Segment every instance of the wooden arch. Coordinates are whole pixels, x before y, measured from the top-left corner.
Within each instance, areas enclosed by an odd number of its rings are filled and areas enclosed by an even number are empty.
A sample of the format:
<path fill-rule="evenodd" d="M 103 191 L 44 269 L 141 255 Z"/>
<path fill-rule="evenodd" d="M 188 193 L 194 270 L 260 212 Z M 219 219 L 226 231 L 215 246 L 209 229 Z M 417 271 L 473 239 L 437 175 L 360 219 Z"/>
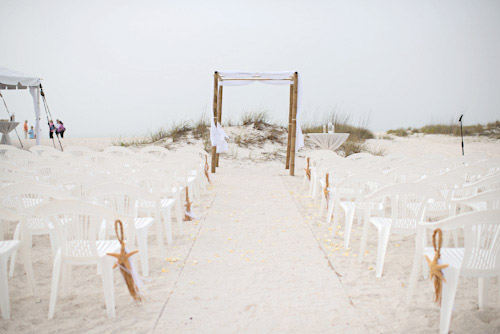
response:
<path fill-rule="evenodd" d="M 242 79 L 228 79 L 222 78 L 220 74 L 215 70 L 214 77 L 213 110 L 214 125 L 221 123 L 222 111 L 223 86 L 219 85 L 219 81 L 240 80 L 265 81 L 271 80 L 276 81 L 290 81 L 290 94 L 289 117 L 288 128 L 287 151 L 285 166 L 285 168 L 290 170 L 290 175 L 294 177 L 295 161 L 296 124 L 298 87 L 298 72 L 294 72 L 289 78 L 279 79 L 265 79 L 258 76 Z M 216 172 L 216 167 L 219 167 L 219 153 L 216 153 L 216 146 L 212 146 L 211 169 L 212 174 Z"/>

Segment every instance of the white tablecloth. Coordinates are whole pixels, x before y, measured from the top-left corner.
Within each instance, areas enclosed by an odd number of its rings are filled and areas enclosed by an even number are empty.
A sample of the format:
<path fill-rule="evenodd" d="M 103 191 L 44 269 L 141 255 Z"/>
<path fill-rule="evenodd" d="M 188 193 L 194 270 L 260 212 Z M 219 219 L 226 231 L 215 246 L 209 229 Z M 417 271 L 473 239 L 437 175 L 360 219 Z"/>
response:
<path fill-rule="evenodd" d="M 15 129 L 19 123 L 20 122 L 12 122 L 0 121 L 0 132 L 3 134 L 0 143 L 1 144 L 11 145 L 10 135 L 9 137 L 8 133 Z"/>
<path fill-rule="evenodd" d="M 347 139 L 350 133 L 310 133 L 308 135 L 314 143 L 318 145 L 322 149 L 335 150 L 341 146 Z"/>

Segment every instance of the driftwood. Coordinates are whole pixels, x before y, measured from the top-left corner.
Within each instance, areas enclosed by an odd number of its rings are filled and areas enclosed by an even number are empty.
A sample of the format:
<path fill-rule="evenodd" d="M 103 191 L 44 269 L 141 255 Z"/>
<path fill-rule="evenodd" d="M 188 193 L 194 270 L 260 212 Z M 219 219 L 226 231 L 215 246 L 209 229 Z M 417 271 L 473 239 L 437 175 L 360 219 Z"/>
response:
<path fill-rule="evenodd" d="M 442 289 L 442 285 L 446 280 L 441 270 L 449 266 L 448 264 L 439 264 L 438 260 L 440 259 L 440 252 L 442 245 L 442 230 L 438 228 L 434 232 L 432 238 L 433 245 L 435 252 L 434 257 L 432 261 L 425 255 L 429 268 L 430 273 L 429 275 L 434 284 L 435 296 L 435 302 L 441 305 Z M 436 235 L 439 234 L 438 244 L 436 246 Z"/>
<path fill-rule="evenodd" d="M 130 294 L 134 300 L 138 301 L 142 301 L 142 297 L 138 288 L 134 280 L 132 273 L 132 268 L 129 259 L 130 257 L 138 252 L 137 250 L 129 253 L 126 252 L 124 239 L 123 226 L 122 222 L 119 220 L 115 220 L 115 231 L 118 239 L 121 244 L 121 249 L 120 253 L 107 253 L 107 255 L 117 258 L 117 263 L 113 264 L 113 269 L 119 266 L 123 277 L 125 281 Z"/>

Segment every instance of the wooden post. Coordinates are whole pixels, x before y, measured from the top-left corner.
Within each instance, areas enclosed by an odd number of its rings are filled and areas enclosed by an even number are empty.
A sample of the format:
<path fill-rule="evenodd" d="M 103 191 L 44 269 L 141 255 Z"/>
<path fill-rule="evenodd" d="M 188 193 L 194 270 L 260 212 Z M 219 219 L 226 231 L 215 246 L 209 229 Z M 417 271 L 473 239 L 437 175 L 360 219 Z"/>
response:
<path fill-rule="evenodd" d="M 286 161 L 286 169 L 289 169 L 290 155 L 291 136 L 292 120 L 293 94 L 294 90 L 293 88 L 293 84 L 291 84 L 290 87 L 290 98 L 289 113 L 288 132 L 287 148 Z"/>
<path fill-rule="evenodd" d="M 223 86 L 221 86 L 219 87 L 218 96 L 218 102 L 217 106 L 218 108 L 217 113 L 217 117 L 218 123 L 220 123 L 222 124 L 221 118 L 222 112 L 222 102 Z M 220 154 L 218 152 L 216 155 L 216 166 L 219 167 L 219 158 Z M 217 126 L 217 123 L 216 124 Z"/>
<path fill-rule="evenodd" d="M 290 157 L 290 176 L 294 176 L 295 163 L 295 159 L 296 125 L 297 106 L 298 80 L 298 74 L 296 71 L 293 76 L 293 93 L 292 116 L 292 125 L 291 134 Z"/>
<path fill-rule="evenodd" d="M 217 121 L 218 121 L 217 117 L 217 113 L 218 91 L 218 75 L 217 71 L 215 71 L 214 76 L 214 89 L 213 108 L 214 122 L 217 127 Z M 211 170 L 212 174 L 216 172 L 216 147 L 212 146 Z"/>

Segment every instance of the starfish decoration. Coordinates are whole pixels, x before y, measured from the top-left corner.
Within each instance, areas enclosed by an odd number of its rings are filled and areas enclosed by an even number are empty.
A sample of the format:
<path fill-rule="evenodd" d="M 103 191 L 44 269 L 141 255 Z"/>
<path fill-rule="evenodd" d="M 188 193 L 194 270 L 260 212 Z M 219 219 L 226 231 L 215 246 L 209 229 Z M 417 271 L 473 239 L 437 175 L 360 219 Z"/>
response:
<path fill-rule="evenodd" d="M 186 208 L 185 212 L 186 212 L 184 219 L 185 221 L 189 221 L 193 220 L 191 218 L 187 213 L 191 213 L 191 206 L 192 202 L 190 202 L 189 197 L 189 191 L 187 186 L 186 189 Z"/>
<path fill-rule="evenodd" d="M 206 158 L 205 161 L 204 172 L 207 179 L 210 184 L 211 182 L 208 171 L 209 171 L 208 158 L 207 154 L 205 157 Z"/>
<path fill-rule="evenodd" d="M 311 171 L 309 167 L 310 167 L 310 157 L 308 157 L 307 160 L 307 167 L 304 169 L 306 173 L 306 175 L 309 181 L 311 180 Z"/>
<path fill-rule="evenodd" d="M 134 281 L 132 274 L 132 268 L 128 258 L 139 252 L 137 250 L 129 253 L 126 252 L 125 245 L 123 238 L 123 223 L 119 220 L 115 220 L 115 229 L 117 237 L 121 244 L 121 249 L 120 253 L 107 253 L 107 255 L 117 258 L 117 262 L 113 266 L 113 270 L 118 266 L 120 267 L 120 271 L 124 278 L 128 289 L 130 294 L 134 300 L 138 301 L 142 300 L 139 290 Z M 118 225 L 120 228 L 121 234 L 118 233 Z"/>
<path fill-rule="evenodd" d="M 435 294 L 435 303 L 441 304 L 442 289 L 442 285 L 446 280 L 443 274 L 442 270 L 450 265 L 446 264 L 439 264 L 438 260 L 440 259 L 440 252 L 442 244 L 442 233 L 441 229 L 436 229 L 433 234 L 433 245 L 435 250 L 435 254 L 432 262 L 429 257 L 425 256 L 427 262 L 429 267 L 429 273 L 430 280 L 432 280 L 434 284 Z M 439 234 L 439 244 L 440 245 L 436 246 L 436 234 Z"/>

